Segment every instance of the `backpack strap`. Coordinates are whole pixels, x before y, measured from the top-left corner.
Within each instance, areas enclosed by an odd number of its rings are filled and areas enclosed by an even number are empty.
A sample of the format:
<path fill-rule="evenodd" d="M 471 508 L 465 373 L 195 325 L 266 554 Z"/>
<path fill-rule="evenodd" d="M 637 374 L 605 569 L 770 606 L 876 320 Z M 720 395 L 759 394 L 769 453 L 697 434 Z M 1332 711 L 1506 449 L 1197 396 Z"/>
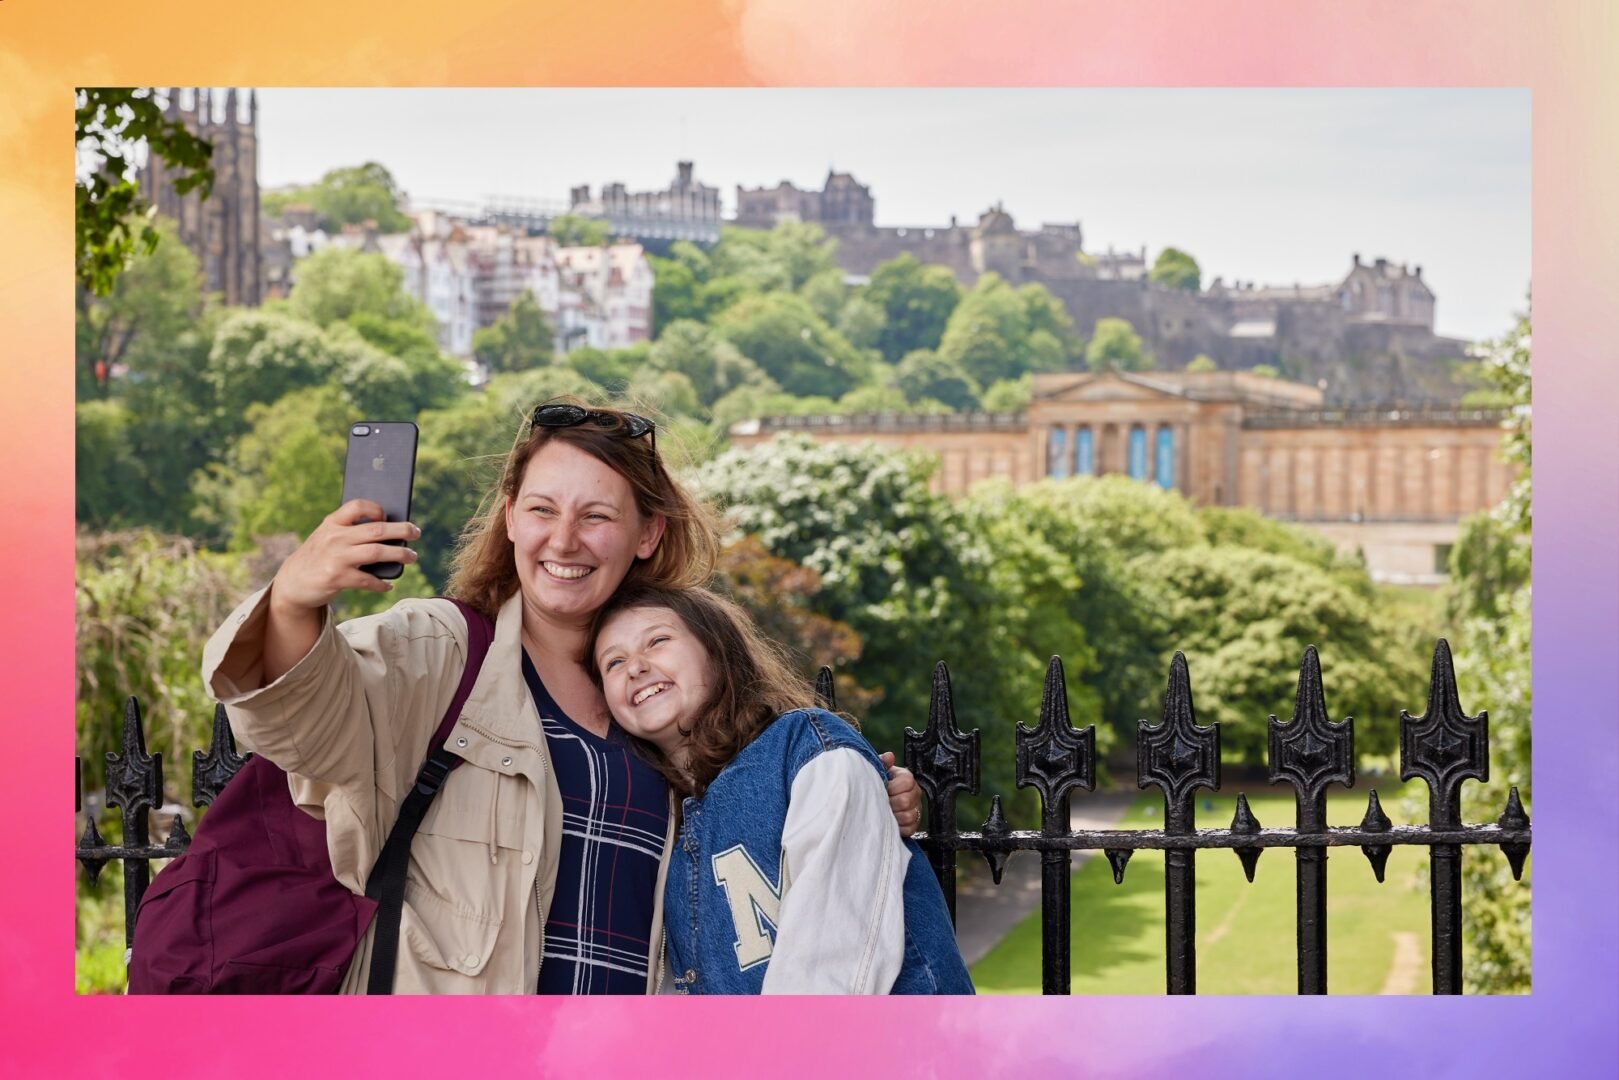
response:
<path fill-rule="evenodd" d="M 492 619 L 459 599 L 450 598 L 464 617 L 467 627 L 467 658 L 457 689 L 429 744 L 429 754 L 420 769 L 413 786 L 400 805 L 397 819 L 368 879 L 365 896 L 378 902 L 367 993 L 384 995 L 393 993 L 409 851 L 421 822 L 448 775 L 463 759 L 444 746 L 476 681 L 495 631 Z"/>

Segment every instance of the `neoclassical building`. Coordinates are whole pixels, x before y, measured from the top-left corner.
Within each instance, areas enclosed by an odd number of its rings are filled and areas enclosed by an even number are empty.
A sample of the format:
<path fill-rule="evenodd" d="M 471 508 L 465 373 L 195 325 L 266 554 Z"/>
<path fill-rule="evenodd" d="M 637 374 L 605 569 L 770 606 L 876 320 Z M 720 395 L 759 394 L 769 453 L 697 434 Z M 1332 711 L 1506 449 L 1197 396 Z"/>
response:
<path fill-rule="evenodd" d="M 1318 387 L 1231 371 L 1132 374 L 1128 372 L 1037 374 L 1032 401 L 1026 413 L 991 414 L 776 417 L 741 422 L 730 431 L 733 445 L 752 446 L 791 430 L 828 442 L 870 442 L 935 453 L 941 460 L 933 481 L 936 490 L 959 495 L 984 478 L 1004 477 L 1020 485 L 1045 477 L 1118 474 L 1179 491 L 1198 505 L 1241 506 L 1318 530 L 1346 550 L 1361 550 L 1376 580 L 1431 584 L 1441 579 L 1461 518 L 1488 509 L 1503 496 L 1514 475 L 1499 453 L 1504 415 L 1496 410 L 1383 407 L 1327 408 Z"/>

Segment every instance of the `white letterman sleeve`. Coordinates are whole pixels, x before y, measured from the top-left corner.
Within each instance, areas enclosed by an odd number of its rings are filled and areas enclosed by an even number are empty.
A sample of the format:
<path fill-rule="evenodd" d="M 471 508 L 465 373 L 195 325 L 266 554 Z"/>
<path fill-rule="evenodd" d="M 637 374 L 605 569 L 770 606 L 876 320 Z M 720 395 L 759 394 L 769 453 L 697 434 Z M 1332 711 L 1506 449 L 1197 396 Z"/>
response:
<path fill-rule="evenodd" d="M 900 970 L 904 952 L 903 884 L 909 855 L 901 840 L 882 779 L 858 750 L 840 747 L 821 754 L 801 768 L 794 779 L 782 839 L 780 923 L 762 989 L 765 994 L 883 994 L 889 991 Z"/>

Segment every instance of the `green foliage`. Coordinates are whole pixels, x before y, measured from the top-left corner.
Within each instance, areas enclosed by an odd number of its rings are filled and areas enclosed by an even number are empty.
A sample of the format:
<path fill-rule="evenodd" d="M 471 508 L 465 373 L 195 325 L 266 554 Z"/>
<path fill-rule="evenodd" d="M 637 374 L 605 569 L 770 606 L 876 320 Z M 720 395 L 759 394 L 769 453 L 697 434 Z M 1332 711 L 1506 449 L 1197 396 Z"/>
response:
<path fill-rule="evenodd" d="M 885 359 L 893 363 L 917 349 L 936 349 L 942 340 L 948 322 L 961 299 L 963 290 L 947 267 L 923 266 L 908 252 L 875 267 L 863 296 L 882 310 L 884 319 L 876 344 Z"/>
<path fill-rule="evenodd" d="M 912 411 L 912 405 L 902 390 L 892 386 L 867 385 L 851 390 L 837 402 L 836 411 L 844 415 L 886 413 L 904 414 Z"/>
<path fill-rule="evenodd" d="M 1128 321 L 1120 318 L 1106 317 L 1098 320 L 1085 353 L 1086 364 L 1093 372 L 1113 368 L 1124 371 L 1143 371 L 1155 368 L 1155 358 L 1144 349 L 1142 341 Z"/>
<path fill-rule="evenodd" d="M 607 222 L 571 214 L 557 217 L 548 222 L 547 233 L 562 247 L 599 247 L 607 244 L 611 236 L 610 226 Z"/>
<path fill-rule="evenodd" d="M 1282 555 L 1325 570 L 1355 565 L 1340 555 L 1332 542 L 1319 534 L 1266 516 L 1250 508 L 1207 506 L 1197 510 L 1196 515 L 1209 545 L 1236 547 Z"/>
<path fill-rule="evenodd" d="M 625 403 L 636 411 L 649 414 L 661 423 L 675 417 L 706 417 L 693 384 L 687 376 L 678 372 L 662 371 L 650 366 L 642 366 L 635 371 L 627 386 Z"/>
<path fill-rule="evenodd" d="M 1280 371 L 1276 366 L 1262 363 L 1255 365 L 1249 369 L 1249 373 L 1260 378 L 1276 379 L 1280 377 Z"/>
<path fill-rule="evenodd" d="M 162 242 L 150 250 L 132 256 L 105 296 L 98 298 L 84 289 L 78 292 L 76 337 L 80 387 L 105 392 L 112 367 L 121 364 L 142 375 L 170 374 L 176 361 L 173 352 L 190 344 L 185 340 L 203 308 L 203 279 L 194 254 L 178 240 L 172 222 L 159 218 L 151 225 Z"/>
<path fill-rule="evenodd" d="M 1217 547 L 1167 551 L 1136 563 L 1164 600 L 1162 613 L 1178 649 L 1187 654 L 1199 722 L 1221 722 L 1222 755 L 1229 760 L 1256 763 L 1265 760 L 1267 715 L 1290 716 L 1296 692 L 1297 673 L 1306 644 L 1318 646 L 1328 707 L 1333 716 L 1356 716 L 1356 748 L 1362 754 L 1388 754 L 1398 745 L 1397 717 L 1425 684 L 1426 667 L 1420 656 L 1387 645 L 1386 631 L 1369 596 L 1357 592 L 1333 574 L 1281 554 Z"/>
<path fill-rule="evenodd" d="M 715 275 L 713 263 L 708 254 L 689 242 L 679 241 L 670 246 L 669 258 L 648 256 L 654 275 L 653 304 L 653 336 L 657 340 L 671 323 L 682 320 L 705 323 L 740 297 L 749 288 L 740 278 Z"/>
<path fill-rule="evenodd" d="M 914 402 L 924 399 L 937 400 L 955 410 L 971 410 L 979 407 L 979 387 L 972 377 L 966 373 L 958 362 L 931 350 L 918 350 L 908 355 L 900 362 L 895 371 L 895 383 L 909 401 Z"/>
<path fill-rule="evenodd" d="M 984 274 L 950 314 L 937 354 L 957 365 L 980 386 L 1032 372 L 1059 370 L 1066 367 L 1078 344 L 1066 313 L 1041 285 L 1029 285 L 1014 289 L 994 273 Z"/>
<path fill-rule="evenodd" d="M 715 330 L 759 367 L 788 393 L 803 396 L 815 395 L 836 398 L 869 378 L 870 361 L 823 321 L 805 300 L 795 294 L 780 292 L 746 296 L 716 319 Z"/>
<path fill-rule="evenodd" d="M 224 429 L 238 428 L 249 405 L 274 403 L 292 391 L 322 384 L 334 374 L 334 357 L 318 327 L 299 317 L 259 310 L 242 309 L 226 318 L 217 331 L 204 373 Z"/>
<path fill-rule="evenodd" d="M 344 225 L 373 222 L 380 233 L 397 233 L 407 231 L 411 225 L 410 218 L 400 209 L 405 196 L 388 170 L 374 161 L 359 166 L 336 168 L 325 173 L 317 183 L 290 191 L 271 193 L 261 199 L 263 211 L 273 216 L 282 213 L 291 205 L 301 203 L 310 205 L 317 212 L 320 227 L 331 233 L 339 232 Z"/>
<path fill-rule="evenodd" d="M 550 364 L 553 360 L 555 344 L 552 330 L 532 293 L 525 290 L 512 304 L 506 313 L 489 326 L 478 329 L 473 336 L 472 345 L 474 356 L 490 373 L 513 372 Z"/>
<path fill-rule="evenodd" d="M 657 370 L 683 375 L 690 381 L 702 406 L 711 406 L 721 397 L 740 387 L 747 386 L 774 388 L 774 384 L 753 361 L 744 356 L 736 347 L 699 322 L 683 319 L 669 324 L 651 347 L 646 361 Z"/>
<path fill-rule="evenodd" d="M 834 267 L 817 273 L 807 280 L 798 292 L 823 320 L 830 324 L 836 324 L 845 302 L 847 290 L 844 284 L 842 272 Z"/>
<path fill-rule="evenodd" d="M 162 238 L 141 195 L 135 169 L 135 147 L 144 141 L 148 154 L 163 161 L 172 176 L 174 189 L 180 196 L 196 192 L 206 200 L 213 185 L 212 144 L 189 131 L 180 120 L 167 118 L 150 88 L 91 88 L 76 90 L 75 135 L 78 157 L 95 162 L 88 174 L 75 180 L 75 272 L 78 286 L 99 296 L 110 296 L 117 279 L 138 253 L 154 254 Z"/>
<path fill-rule="evenodd" d="M 731 226 L 723 227 L 721 240 L 710 252 L 713 275 L 737 277 L 748 288 L 764 292 L 782 290 L 797 291 L 812 279 L 829 271 L 837 272 L 834 256 L 837 244 L 818 225 L 788 220 L 780 223 L 767 232 Z"/>
<path fill-rule="evenodd" d="M 1531 615 L 1530 552 L 1531 518 L 1531 322 L 1527 311 L 1503 337 L 1480 344 L 1474 352 L 1484 382 L 1512 410 L 1503 455 L 1520 470 L 1506 497 L 1489 514 L 1468 520 L 1451 555 L 1447 615 L 1462 624 L 1455 650 L 1457 682 L 1464 709 L 1489 711 L 1491 746 L 1491 783 L 1463 785 L 1463 817 L 1470 821 L 1493 821 L 1512 786 L 1517 787 L 1527 810 L 1532 813 L 1531 760 Z M 1526 866 L 1523 883 L 1513 881 L 1503 859 L 1495 851 L 1467 851 L 1463 858 L 1463 887 L 1469 900 L 1464 925 L 1464 989 L 1470 993 L 1527 993 L 1531 987 L 1530 907 L 1532 867 Z"/>
<path fill-rule="evenodd" d="M 384 256 L 331 245 L 297 262 L 296 281 L 288 298 L 289 313 L 322 328 L 365 312 L 390 321 L 413 325 L 430 334 L 435 331 L 435 320 L 424 304 L 405 292 L 403 269 Z"/>
<path fill-rule="evenodd" d="M 587 346 L 571 350 L 561 358 L 563 363 L 616 397 L 625 393 L 638 371 L 647 365 L 651 347 L 644 342 L 636 345 L 610 350 L 604 350 Z"/>
<path fill-rule="evenodd" d="M 1149 273 L 1150 280 L 1173 288 L 1195 293 L 1200 290 L 1200 267 L 1192 256 L 1176 248 L 1167 247 L 1159 253 Z"/>
<path fill-rule="evenodd" d="M 1044 550 L 1032 554 L 1025 578 L 1018 581 L 948 502 L 927 490 L 931 465 L 925 459 L 870 446 L 818 446 L 804 438 L 781 438 L 751 453 L 730 450 L 697 473 L 698 484 L 730 509 L 738 531 L 756 536 L 770 554 L 812 569 L 822 582 L 811 603 L 815 612 L 851 626 L 865 644 L 860 657 L 847 668 L 859 683 L 884 694 L 861 719 L 867 736 L 878 748 L 900 747 L 903 725 L 917 723 L 916 709 L 928 698 L 933 663 L 941 658 L 956 664 L 955 697 L 959 716 L 971 727 L 971 717 L 1033 716 L 1038 704 L 1039 681 L 1026 679 L 1029 660 L 1019 654 L 1027 636 L 1050 628 L 1041 603 L 1066 582 L 1062 561 Z M 986 725 L 982 758 L 989 789 L 1009 797 L 1012 815 L 1027 821 L 1033 801 L 1017 795 L 1011 776 L 1014 760 L 1011 723 Z M 1050 650 L 1084 651 L 1069 627 Z M 1005 622 L 994 625 L 985 616 L 1005 603 Z M 1020 591 L 1002 596 L 996 589 L 1015 587 Z"/>
<path fill-rule="evenodd" d="M 1192 361 L 1187 364 L 1185 370 L 1190 373 L 1196 373 L 1209 372 L 1218 370 L 1218 366 L 1214 360 L 1205 354 L 1198 354 Z"/>
<path fill-rule="evenodd" d="M 836 325 L 838 332 L 855 347 L 865 350 L 875 350 L 885 327 L 885 316 L 882 308 L 861 296 L 851 296 L 846 301 L 837 316 Z"/>
<path fill-rule="evenodd" d="M 83 759 L 85 791 L 104 787 L 104 754 L 119 750 L 124 704 L 129 695 L 138 699 L 146 719 L 147 749 L 171 762 L 189 762 L 190 751 L 207 745 L 214 707 L 201 684 L 199 660 L 204 643 L 246 591 L 245 572 L 236 560 L 200 551 L 189 540 L 142 531 L 78 535 L 76 549 L 75 598 L 76 746 Z M 189 803 L 189 770 L 167 769 L 165 799 Z"/>
<path fill-rule="evenodd" d="M 1020 378 L 999 380 L 986 388 L 982 396 L 982 407 L 985 411 L 1012 413 L 1027 411 L 1032 400 L 1033 387 L 1031 374 L 1026 374 Z"/>

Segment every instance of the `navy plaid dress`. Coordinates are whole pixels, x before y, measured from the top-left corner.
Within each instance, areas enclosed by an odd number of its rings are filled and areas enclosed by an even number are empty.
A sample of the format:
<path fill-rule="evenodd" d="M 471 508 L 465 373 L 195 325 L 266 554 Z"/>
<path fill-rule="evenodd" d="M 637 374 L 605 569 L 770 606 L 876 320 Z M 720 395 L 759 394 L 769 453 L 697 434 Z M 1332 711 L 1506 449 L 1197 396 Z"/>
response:
<path fill-rule="evenodd" d="M 658 869 L 669 824 L 667 787 L 661 776 L 637 756 L 615 725 L 604 739 L 578 725 L 557 706 L 525 652 L 523 672 L 539 715 L 564 811 L 560 860 L 553 900 L 546 914 L 545 939 L 537 990 L 543 994 L 645 994 Z"/>

